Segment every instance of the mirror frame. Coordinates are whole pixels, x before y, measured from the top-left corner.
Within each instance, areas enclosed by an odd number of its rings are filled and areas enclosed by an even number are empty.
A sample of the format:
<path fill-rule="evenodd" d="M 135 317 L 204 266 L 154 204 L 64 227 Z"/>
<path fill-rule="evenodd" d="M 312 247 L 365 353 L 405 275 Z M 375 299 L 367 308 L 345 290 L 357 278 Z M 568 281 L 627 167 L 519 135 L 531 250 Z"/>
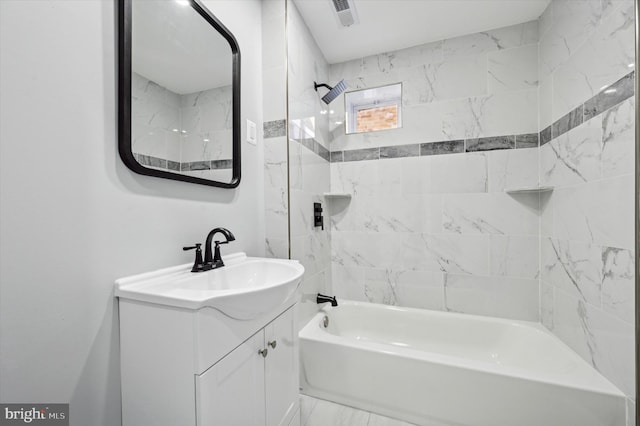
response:
<path fill-rule="evenodd" d="M 192 8 L 228 41 L 232 52 L 232 154 L 232 177 L 230 182 L 222 182 L 160 170 L 148 168 L 142 165 L 135 159 L 132 151 L 131 130 L 132 55 L 132 0 L 118 0 L 118 148 L 121 159 L 129 169 L 139 174 L 168 179 L 224 188 L 234 188 L 239 185 L 241 176 L 241 141 L 240 74 L 240 52 L 238 44 L 232 33 L 198 0 L 188 0 Z"/>

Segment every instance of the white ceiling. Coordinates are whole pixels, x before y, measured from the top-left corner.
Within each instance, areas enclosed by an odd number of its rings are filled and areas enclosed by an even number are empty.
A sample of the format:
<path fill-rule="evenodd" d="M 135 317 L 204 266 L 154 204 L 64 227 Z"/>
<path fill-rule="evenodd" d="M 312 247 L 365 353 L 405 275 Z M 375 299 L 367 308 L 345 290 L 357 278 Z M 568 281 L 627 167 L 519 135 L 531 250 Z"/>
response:
<path fill-rule="evenodd" d="M 360 22 L 348 27 L 340 26 L 331 0 L 293 0 L 328 62 L 332 64 L 454 37 L 521 23 L 537 19 L 545 9 L 551 0 L 352 0 Z"/>
<path fill-rule="evenodd" d="M 230 85 L 232 72 L 231 51 L 229 43 L 187 3 L 174 0 L 134 0 L 132 8 L 132 70 L 177 94 L 187 94 Z"/>

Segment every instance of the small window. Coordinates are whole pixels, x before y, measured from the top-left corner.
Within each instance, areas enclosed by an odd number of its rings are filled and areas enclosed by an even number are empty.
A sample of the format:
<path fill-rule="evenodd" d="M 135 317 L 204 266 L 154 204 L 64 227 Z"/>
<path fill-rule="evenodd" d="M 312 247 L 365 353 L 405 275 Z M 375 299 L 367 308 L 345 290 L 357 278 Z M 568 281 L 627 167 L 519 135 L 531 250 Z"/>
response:
<path fill-rule="evenodd" d="M 401 103 L 402 85 L 400 83 L 392 85 L 350 92 L 346 93 L 345 98 L 345 107 L 347 124 L 346 129 L 346 133 L 358 133 L 394 129 L 402 127 L 401 114 Z"/>

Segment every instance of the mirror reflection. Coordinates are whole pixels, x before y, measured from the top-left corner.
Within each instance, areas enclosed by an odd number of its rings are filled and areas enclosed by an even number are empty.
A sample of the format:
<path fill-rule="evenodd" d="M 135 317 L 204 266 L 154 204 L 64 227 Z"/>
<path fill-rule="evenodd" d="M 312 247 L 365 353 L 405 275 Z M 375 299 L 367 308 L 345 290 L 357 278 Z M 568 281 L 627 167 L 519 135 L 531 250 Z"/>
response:
<path fill-rule="evenodd" d="M 132 15 L 131 132 L 131 147 L 135 160 L 144 167 L 220 182 L 232 182 L 233 142 L 232 51 L 228 41 L 186 1 L 164 1 L 132 0 Z"/>

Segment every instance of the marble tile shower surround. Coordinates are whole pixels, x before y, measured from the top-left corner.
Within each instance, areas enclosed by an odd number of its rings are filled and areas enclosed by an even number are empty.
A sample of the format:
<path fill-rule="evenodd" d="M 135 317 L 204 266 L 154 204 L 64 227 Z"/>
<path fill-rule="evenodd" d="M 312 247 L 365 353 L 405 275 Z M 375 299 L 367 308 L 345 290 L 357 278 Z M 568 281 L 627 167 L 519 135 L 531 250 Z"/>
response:
<path fill-rule="evenodd" d="M 634 96 L 634 82 L 635 72 L 631 72 L 626 75 L 614 83 L 606 86 L 593 96 L 542 130 L 539 134 L 540 145 L 543 145 L 575 128 L 584 122 L 596 117 L 611 108 Z"/>
<path fill-rule="evenodd" d="M 578 107 L 559 119 L 539 133 L 489 137 L 447 141 L 432 142 L 404 145 L 397 145 L 339 151 L 330 152 L 330 162 L 372 160 L 376 159 L 430 155 L 435 155 L 505 149 L 538 147 L 562 136 L 572 129 L 594 118 L 626 100 L 634 96 L 634 72 L 630 72 L 619 80 L 603 89 L 598 93 Z M 633 157 L 625 157 L 631 163 Z M 565 143 L 559 142 L 564 147 Z"/>
<path fill-rule="evenodd" d="M 290 127 L 292 248 L 313 273 L 304 293 L 323 288 L 348 299 L 540 321 L 629 396 L 633 396 L 633 373 L 633 286 L 632 199 L 634 106 L 627 87 L 634 78 L 628 48 L 630 1 L 554 0 L 539 21 L 442 41 L 327 67 L 329 83 L 345 78 L 352 89 L 403 82 L 403 129 L 347 136 L 335 122 L 344 114 L 342 101 L 332 103 L 327 115 L 319 114 L 325 107 L 309 86 L 308 79 L 325 80 L 327 69 L 296 12 L 290 31 L 295 40 L 289 47 L 293 119 L 309 123 L 309 134 L 295 132 L 305 126 Z M 308 205 L 322 200 L 331 235 L 311 230 Z M 553 193 L 509 195 L 503 190 L 542 184 L 555 186 Z M 329 177 L 331 191 L 351 193 L 353 198 L 325 200 L 320 196 Z M 265 135 L 274 132 L 271 141 L 284 141 L 281 124 L 265 125 Z M 317 146 L 329 147 L 330 174 Z M 327 249 L 330 253 L 331 269 L 327 269 Z"/>
<path fill-rule="evenodd" d="M 587 1 L 589 0 L 575 1 L 560 0 L 552 2 L 540 19 L 539 74 L 542 88 L 541 92 L 540 128 L 543 129 L 594 96 L 605 87 L 620 79 L 632 70 L 635 59 L 634 44 L 634 2 L 627 0 Z"/>
<path fill-rule="evenodd" d="M 634 395 L 633 373 L 634 260 L 633 221 L 634 178 L 632 161 L 634 146 L 634 107 L 632 98 L 573 129 L 540 148 L 540 174 L 542 184 L 556 186 L 554 192 L 546 196 L 544 210 L 541 216 L 541 300 L 542 322 L 628 395 Z"/>
<path fill-rule="evenodd" d="M 206 178 L 215 178 L 222 170 L 231 168 L 231 86 L 191 94 L 179 95 L 155 83 L 134 72 L 132 78 L 132 148 L 139 162 L 144 165 L 160 169 L 184 172 Z M 230 172 L 222 172 L 225 180 L 230 180 Z"/>
<path fill-rule="evenodd" d="M 486 137 L 461 140 L 452 140 L 402 145 L 395 145 L 330 152 L 322 145 L 313 138 L 291 139 L 302 144 L 326 160 L 331 162 L 373 160 L 377 159 L 390 158 L 486 151 L 505 149 L 537 147 L 565 134 L 570 130 L 591 119 L 596 117 L 612 107 L 632 97 L 634 93 L 633 86 L 634 72 L 630 72 L 620 80 L 603 89 L 593 97 L 540 132 L 528 134 Z M 264 130 L 265 138 L 284 136 L 286 133 L 284 128 L 286 120 L 282 119 L 264 123 Z"/>
<path fill-rule="evenodd" d="M 331 202 L 333 288 L 338 297 L 382 303 L 543 321 L 546 326 L 629 396 L 629 408 L 633 405 L 633 232 L 634 115 L 633 84 L 633 25 L 629 25 L 633 7 L 630 1 L 603 2 L 554 0 L 534 28 L 529 24 L 489 32 L 496 37 L 473 35 L 331 66 L 331 80 L 346 78 L 352 89 L 403 81 L 403 129 L 346 136 L 339 125 L 331 130 L 331 190 L 353 194 L 351 200 L 336 199 Z M 504 189 L 540 185 L 555 186 L 552 193 L 507 195 Z M 330 119 L 337 122 L 343 113 L 339 104 Z M 545 71 L 550 53 L 555 62 L 550 73 Z M 518 134 L 522 136 L 524 148 L 516 150 Z"/>
<path fill-rule="evenodd" d="M 538 185 L 538 125 L 537 121 L 538 63 L 538 25 L 536 21 L 423 45 L 331 66 L 331 81 L 345 79 L 351 90 L 400 82 L 403 86 L 403 128 L 380 132 L 345 135 L 342 126 L 333 126 L 331 134 L 331 191 L 351 193 L 352 199 L 331 201 L 333 282 L 335 292 L 341 297 L 389 304 L 533 320 L 539 320 L 539 224 L 540 204 L 538 195 L 507 195 L 504 189 Z M 334 125 L 344 113 L 343 105 L 338 104 L 329 118 Z"/>
<path fill-rule="evenodd" d="M 544 324 L 627 395 L 629 408 L 635 403 L 634 368 L 634 253 L 633 228 L 635 112 L 633 93 L 634 75 L 634 5 L 632 1 L 579 1 L 553 0 L 540 19 L 539 67 L 540 85 L 540 183 L 557 189 L 542 196 L 540 255 L 541 271 L 540 281 L 541 319 Z"/>
<path fill-rule="evenodd" d="M 289 227 L 287 167 L 287 144 L 286 137 L 272 137 L 264 139 L 264 183 L 265 205 L 265 246 L 267 256 L 278 258 L 289 258 Z"/>
<path fill-rule="evenodd" d="M 538 147 L 443 155 L 395 158 L 384 161 L 352 161 L 331 163 L 332 191 L 352 194 L 351 200 L 333 200 L 330 205 L 334 291 L 341 297 L 387 304 L 533 320 L 539 319 L 538 287 L 539 198 L 537 194 L 509 195 L 504 192 L 505 188 L 537 185 Z"/>
<path fill-rule="evenodd" d="M 350 90 L 360 89 L 401 82 L 403 90 L 403 128 L 391 131 L 344 135 L 344 126 L 335 124 L 344 118 L 343 102 L 332 102 L 330 120 L 332 133 L 331 150 L 338 151 L 405 144 L 465 140 L 488 137 L 529 134 L 538 133 L 537 113 L 538 25 L 536 20 L 518 25 L 431 43 L 342 63 L 331 65 L 331 82 L 344 78 Z"/>
<path fill-rule="evenodd" d="M 329 76 L 329 67 L 294 3 L 290 1 L 287 8 L 288 56 L 288 90 L 289 96 L 288 127 L 289 171 L 290 206 L 289 211 L 291 251 L 291 258 L 300 260 L 305 268 L 305 276 L 302 286 L 302 301 L 299 311 L 299 323 L 301 327 L 317 312 L 319 306 L 315 302 L 315 296 L 318 292 L 331 293 L 331 239 L 328 206 L 323 193 L 330 191 L 329 144 L 329 128 L 328 115 L 323 113 L 327 107 L 321 100 L 313 86 L 313 81 L 326 82 Z M 324 208 L 325 225 L 324 230 L 313 226 L 312 215 L 314 202 L 320 202 Z"/>

